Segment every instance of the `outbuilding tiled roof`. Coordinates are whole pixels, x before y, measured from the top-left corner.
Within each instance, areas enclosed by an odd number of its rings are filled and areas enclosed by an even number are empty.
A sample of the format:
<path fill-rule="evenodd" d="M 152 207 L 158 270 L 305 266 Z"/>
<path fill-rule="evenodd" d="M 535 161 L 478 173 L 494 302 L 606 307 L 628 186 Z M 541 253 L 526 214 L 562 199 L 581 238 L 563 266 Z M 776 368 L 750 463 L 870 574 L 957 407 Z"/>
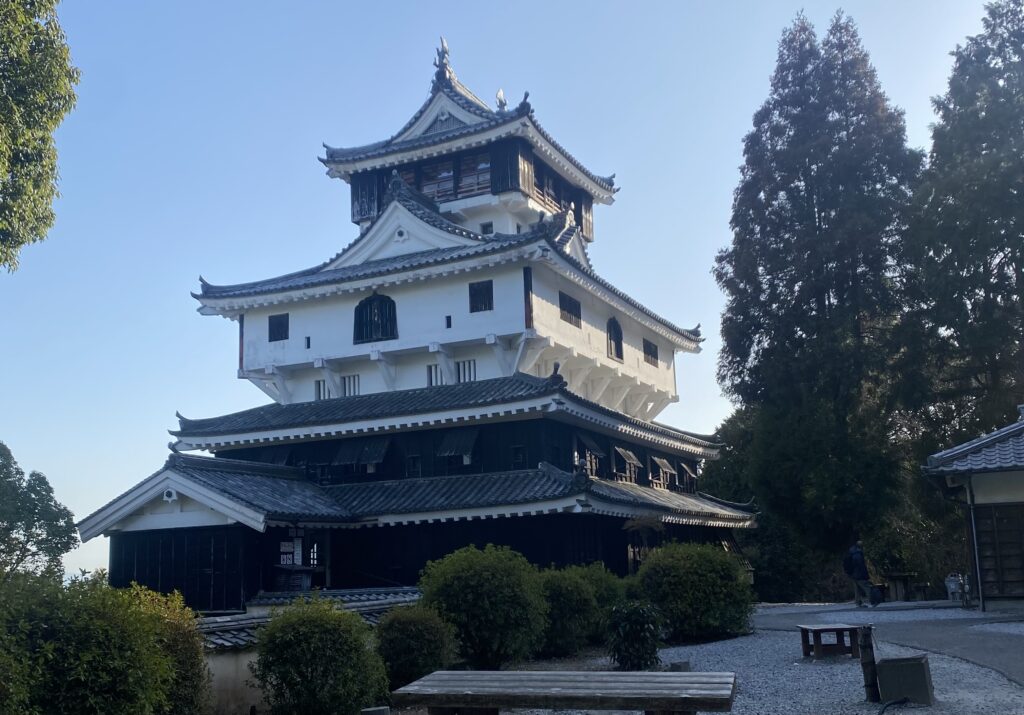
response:
<path fill-rule="evenodd" d="M 1021 406 L 1021 417 L 1018 421 L 989 434 L 930 456 L 924 469 L 926 473 L 946 475 L 960 473 L 971 473 L 1024 470 L 1024 406 Z"/>
<path fill-rule="evenodd" d="M 180 429 L 171 433 L 178 437 L 227 434 L 313 425 L 337 424 L 354 421 L 427 413 L 442 410 L 477 407 L 544 396 L 556 392 L 561 382 L 517 373 L 510 377 L 361 395 L 285 405 L 274 403 L 227 415 L 203 419 L 190 419 L 179 417 Z"/>
<path fill-rule="evenodd" d="M 249 507 L 272 519 L 313 518 L 327 520 L 341 520 L 350 517 L 349 512 L 332 499 L 317 485 L 305 479 L 303 470 L 231 459 L 220 459 L 178 454 L 172 454 L 164 466 L 201 485 Z"/>
<path fill-rule="evenodd" d="M 695 517 L 735 523 L 739 525 L 748 525 L 753 522 L 753 515 L 749 512 L 728 506 L 720 502 L 707 499 L 699 495 L 648 487 L 628 482 L 611 481 L 599 479 L 591 479 L 588 488 L 588 492 L 601 500 L 634 506 L 649 508 L 689 517 Z"/>
<path fill-rule="evenodd" d="M 357 516 L 442 511 L 544 501 L 561 498 L 579 491 L 578 485 L 574 486 L 571 476 L 546 464 L 537 469 L 502 472 L 358 483 L 324 487 L 335 501 Z"/>

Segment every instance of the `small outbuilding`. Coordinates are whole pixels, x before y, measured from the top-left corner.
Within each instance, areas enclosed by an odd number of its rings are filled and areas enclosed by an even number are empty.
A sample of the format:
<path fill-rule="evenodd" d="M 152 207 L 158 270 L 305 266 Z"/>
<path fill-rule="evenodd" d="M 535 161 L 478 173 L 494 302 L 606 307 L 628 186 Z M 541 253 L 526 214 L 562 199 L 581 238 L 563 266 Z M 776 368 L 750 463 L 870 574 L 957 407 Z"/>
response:
<path fill-rule="evenodd" d="M 1024 405 L 1018 421 L 989 434 L 931 456 L 923 469 L 926 476 L 936 481 L 950 497 L 962 502 L 968 506 L 968 529 L 973 575 L 982 607 L 988 599 L 1011 598 L 1024 598 Z"/>

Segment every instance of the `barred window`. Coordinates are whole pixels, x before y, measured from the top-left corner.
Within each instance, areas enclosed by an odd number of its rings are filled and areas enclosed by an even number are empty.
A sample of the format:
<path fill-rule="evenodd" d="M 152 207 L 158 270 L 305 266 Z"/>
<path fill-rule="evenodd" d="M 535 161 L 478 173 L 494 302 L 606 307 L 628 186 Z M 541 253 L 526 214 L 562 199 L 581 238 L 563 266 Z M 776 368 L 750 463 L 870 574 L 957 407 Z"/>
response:
<path fill-rule="evenodd" d="M 618 361 L 623 361 L 623 336 L 621 327 L 615 318 L 610 318 L 607 324 L 607 351 L 608 357 Z"/>
<path fill-rule="evenodd" d="M 643 342 L 644 358 L 647 363 L 656 366 L 659 364 L 658 349 L 658 345 L 648 340 L 644 339 Z"/>
<path fill-rule="evenodd" d="M 469 294 L 470 312 L 473 313 L 493 310 L 494 306 L 493 297 L 493 280 L 487 280 L 485 281 L 473 282 L 469 284 Z"/>
<path fill-rule="evenodd" d="M 289 336 L 289 313 L 270 315 L 268 318 L 268 341 L 271 342 L 287 340 Z"/>
<path fill-rule="evenodd" d="M 360 302 L 355 309 L 354 332 L 354 343 L 361 343 L 397 339 L 397 314 L 394 300 L 387 296 L 375 293 Z"/>
<path fill-rule="evenodd" d="M 559 292 L 559 303 L 561 319 L 577 327 L 581 327 L 581 305 L 579 301 L 562 292 Z"/>

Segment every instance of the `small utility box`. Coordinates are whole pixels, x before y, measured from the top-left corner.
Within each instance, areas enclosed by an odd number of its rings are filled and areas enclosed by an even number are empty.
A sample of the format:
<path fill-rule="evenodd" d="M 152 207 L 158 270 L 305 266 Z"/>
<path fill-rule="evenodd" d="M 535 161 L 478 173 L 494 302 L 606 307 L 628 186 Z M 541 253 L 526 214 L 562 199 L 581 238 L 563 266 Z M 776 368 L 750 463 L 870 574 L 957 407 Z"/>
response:
<path fill-rule="evenodd" d="M 933 705 L 935 701 L 927 654 L 901 658 L 880 659 L 877 663 L 877 677 L 882 702 L 886 702 L 907 697 L 912 702 L 927 705 Z"/>

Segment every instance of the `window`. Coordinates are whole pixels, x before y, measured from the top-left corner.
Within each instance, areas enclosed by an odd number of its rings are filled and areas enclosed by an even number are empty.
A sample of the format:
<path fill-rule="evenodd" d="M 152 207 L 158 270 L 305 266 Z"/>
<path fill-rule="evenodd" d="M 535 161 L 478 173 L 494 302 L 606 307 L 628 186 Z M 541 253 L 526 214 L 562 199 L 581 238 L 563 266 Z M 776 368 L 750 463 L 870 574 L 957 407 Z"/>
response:
<path fill-rule="evenodd" d="M 654 343 L 645 339 L 643 341 L 644 358 L 647 363 L 656 366 L 659 364 L 658 353 L 658 346 Z"/>
<path fill-rule="evenodd" d="M 268 318 L 268 341 L 273 342 L 287 340 L 289 336 L 289 313 L 270 315 Z"/>
<path fill-rule="evenodd" d="M 305 348 L 310 350 L 311 346 L 311 339 L 308 335 L 305 338 Z"/>
<path fill-rule="evenodd" d="M 346 375 L 340 376 L 341 397 L 355 396 L 360 394 L 360 378 L 358 374 Z"/>
<path fill-rule="evenodd" d="M 559 292 L 559 303 L 561 319 L 577 327 L 581 327 L 581 305 L 579 301 L 562 292 Z"/>
<path fill-rule="evenodd" d="M 493 281 L 487 280 L 486 281 L 474 282 L 469 284 L 469 300 L 471 313 L 493 310 Z"/>
<path fill-rule="evenodd" d="M 493 222 L 484 222 L 480 224 L 480 233 L 484 235 L 489 235 L 494 233 Z"/>
<path fill-rule="evenodd" d="M 393 300 L 387 296 L 375 293 L 361 301 L 355 308 L 354 331 L 354 344 L 386 340 L 397 339 L 397 317 L 395 304 Z"/>
<path fill-rule="evenodd" d="M 323 379 L 314 381 L 315 392 L 314 399 L 318 401 L 332 398 L 330 387 L 327 381 Z"/>
<path fill-rule="evenodd" d="M 421 170 L 421 182 L 420 191 L 426 196 L 437 201 L 442 201 L 454 198 L 454 166 L 451 160 L 424 165 Z"/>
<path fill-rule="evenodd" d="M 624 447 L 614 446 L 615 455 L 614 472 L 629 481 L 635 482 L 642 464 L 635 454 L 630 450 Z"/>
<path fill-rule="evenodd" d="M 460 198 L 486 193 L 490 191 L 490 155 L 488 151 L 482 153 L 463 156 L 460 163 L 460 175 L 458 193 Z"/>
<path fill-rule="evenodd" d="M 471 382 L 476 381 L 476 363 L 475 359 L 455 361 L 456 377 L 458 383 Z"/>
<path fill-rule="evenodd" d="M 521 234 L 522 232 L 522 226 L 520 223 L 516 223 L 516 234 Z"/>
<path fill-rule="evenodd" d="M 452 317 L 451 315 L 447 315 L 446 317 L 445 315 L 445 325 L 446 329 L 450 329 L 452 326 Z"/>
<path fill-rule="evenodd" d="M 422 476 L 422 461 L 420 455 L 407 455 L 406 460 L 406 477 L 418 477 Z"/>
<path fill-rule="evenodd" d="M 511 463 L 511 469 L 522 469 L 526 467 L 526 449 L 524 445 L 511 445 L 510 449 Z"/>
<path fill-rule="evenodd" d="M 586 433 L 580 431 L 577 435 L 578 439 L 578 447 L 582 455 L 581 461 L 585 463 L 586 471 L 588 475 L 596 477 L 600 475 L 600 460 L 606 457 L 606 453 L 594 439 Z"/>
<path fill-rule="evenodd" d="M 607 353 L 609 357 L 620 362 L 623 362 L 623 337 L 621 328 L 618 322 L 615 318 L 610 318 L 607 324 Z"/>
<path fill-rule="evenodd" d="M 313 542 L 309 548 L 308 553 L 308 565 L 312 567 L 320 567 L 319 556 L 318 542 Z"/>
<path fill-rule="evenodd" d="M 438 364 L 427 365 L 427 386 L 433 386 L 444 385 L 445 383 L 443 372 Z"/>

